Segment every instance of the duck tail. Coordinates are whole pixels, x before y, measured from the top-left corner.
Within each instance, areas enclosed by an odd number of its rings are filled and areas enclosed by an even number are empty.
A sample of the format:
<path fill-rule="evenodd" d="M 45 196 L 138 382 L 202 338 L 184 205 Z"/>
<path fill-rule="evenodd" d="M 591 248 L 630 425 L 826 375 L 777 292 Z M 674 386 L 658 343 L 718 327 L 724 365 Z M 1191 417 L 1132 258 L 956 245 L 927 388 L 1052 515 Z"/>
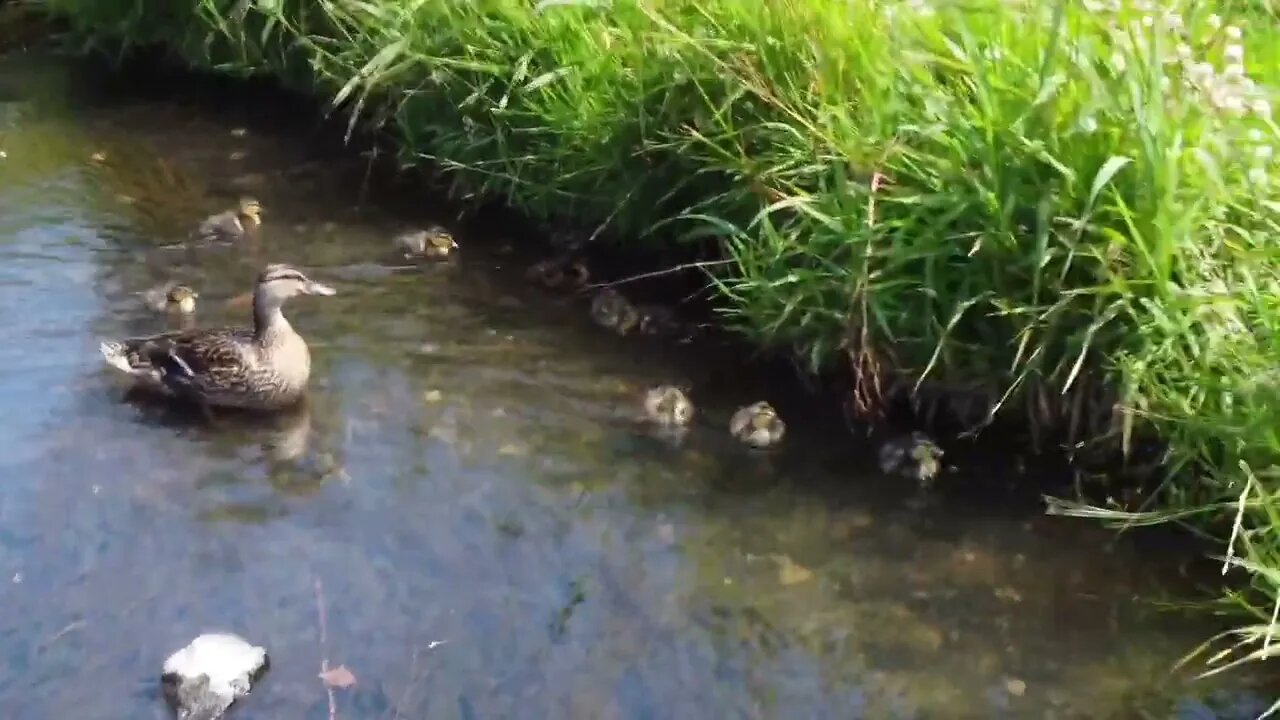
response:
<path fill-rule="evenodd" d="M 108 364 L 125 373 L 130 374 L 135 374 L 135 370 L 130 365 L 127 358 L 127 349 L 124 343 L 117 341 L 102 341 L 99 347 L 101 353 Z"/>

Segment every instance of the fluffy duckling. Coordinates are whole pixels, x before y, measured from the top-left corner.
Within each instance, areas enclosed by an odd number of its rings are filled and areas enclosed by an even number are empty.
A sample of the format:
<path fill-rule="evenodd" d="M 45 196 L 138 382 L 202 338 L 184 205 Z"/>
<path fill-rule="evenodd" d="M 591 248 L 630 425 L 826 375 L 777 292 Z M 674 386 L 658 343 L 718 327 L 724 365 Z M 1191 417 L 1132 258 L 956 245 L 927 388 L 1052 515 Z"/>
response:
<path fill-rule="evenodd" d="M 674 309 L 663 305 L 641 304 L 636 306 L 641 318 L 638 331 L 643 334 L 670 338 L 682 343 L 692 342 L 702 335 L 702 327 L 698 325 L 685 321 L 679 317 Z"/>
<path fill-rule="evenodd" d="M 557 259 L 551 259 L 538 262 L 528 268 L 524 274 L 528 281 L 548 290 L 559 290 L 574 291 L 579 290 L 586 286 L 590 279 L 590 273 L 585 263 L 579 260 L 567 262 Z"/>
<path fill-rule="evenodd" d="M 167 292 L 165 298 L 165 305 L 166 311 L 187 314 L 193 313 L 196 305 L 196 300 L 199 296 L 197 292 L 188 286 L 184 285 L 176 285 Z"/>
<path fill-rule="evenodd" d="M 730 422 L 730 433 L 738 440 L 754 448 L 760 449 L 778 444 L 783 438 L 786 428 L 785 424 L 776 411 L 767 401 L 760 401 L 737 410 L 732 416 Z"/>
<path fill-rule="evenodd" d="M 404 254 L 406 258 L 418 256 L 434 259 L 443 259 L 449 257 L 459 246 L 450 232 L 445 228 L 439 225 L 433 225 L 423 230 L 411 231 L 397 236 L 393 241 L 393 245 Z"/>
<path fill-rule="evenodd" d="M 684 427 L 690 423 L 694 414 L 694 407 L 691 401 L 682 389 L 669 385 L 663 385 L 650 389 L 646 392 L 643 405 L 646 419 L 663 427 Z"/>
<path fill-rule="evenodd" d="M 620 335 L 625 335 L 637 327 L 640 321 L 640 316 L 634 305 L 617 291 L 611 288 L 605 288 L 595 295 L 591 303 L 590 313 L 593 320 L 602 327 L 613 331 Z"/>
<path fill-rule="evenodd" d="M 142 292 L 143 302 L 153 311 L 186 315 L 194 312 L 198 293 L 189 286 L 180 284 L 166 283 L 167 284 Z"/>
<path fill-rule="evenodd" d="M 553 287 L 563 279 L 563 273 L 558 262 L 554 260 L 544 260 L 533 264 L 527 268 L 524 274 L 526 281 L 547 288 Z"/>
<path fill-rule="evenodd" d="M 672 308 L 666 306 L 653 304 L 642 304 L 636 306 L 641 318 L 639 326 L 639 333 L 650 335 L 668 335 L 673 336 L 685 334 L 686 328 Z"/>
<path fill-rule="evenodd" d="M 227 241 L 242 238 L 249 232 L 261 225 L 262 207 L 257 200 L 246 196 L 239 200 L 237 208 L 213 215 L 201 222 L 197 229 L 198 239 L 209 241 Z"/>
<path fill-rule="evenodd" d="M 914 479 L 922 486 L 928 486 L 941 470 L 941 459 L 944 453 L 930 437 L 922 432 L 916 431 L 907 436 L 891 439 L 881 446 L 878 453 L 879 467 L 883 473 Z"/>

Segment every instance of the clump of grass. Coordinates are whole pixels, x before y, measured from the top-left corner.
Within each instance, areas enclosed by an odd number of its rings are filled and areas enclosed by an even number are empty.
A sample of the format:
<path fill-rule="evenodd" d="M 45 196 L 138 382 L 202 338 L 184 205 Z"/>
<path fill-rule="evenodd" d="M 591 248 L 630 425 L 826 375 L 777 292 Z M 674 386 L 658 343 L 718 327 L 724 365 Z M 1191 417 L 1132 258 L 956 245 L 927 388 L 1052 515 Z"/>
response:
<path fill-rule="evenodd" d="M 813 0 L 760 3 L 743 0 L 407 2 L 400 0 L 172 3 L 168 0 L 47 0 L 90 37 L 165 44 L 198 66 L 267 74 L 332 98 L 335 107 L 393 132 L 406 165 L 429 160 L 455 179 L 459 191 L 499 197 L 536 218 L 574 217 L 636 246 L 709 245 L 734 263 L 711 277 L 725 322 L 763 346 L 791 350 L 815 371 L 847 363 L 857 381 L 855 409 L 873 415 L 892 383 L 960 390 L 984 399 L 968 419 L 977 428 L 1005 413 L 1069 440 L 1131 448 L 1136 436 L 1159 436 L 1168 447 L 1170 478 L 1154 496 L 1163 517 L 1192 518 L 1232 539 L 1227 553 L 1253 580 L 1238 602 L 1268 608 L 1280 595 L 1279 490 L 1280 414 L 1274 358 L 1280 357 L 1279 167 L 1272 158 L 1280 133 L 1272 117 L 1280 29 L 1265 7 L 1241 4 L 1225 19 L 1190 3 L 1104 2 Z"/>

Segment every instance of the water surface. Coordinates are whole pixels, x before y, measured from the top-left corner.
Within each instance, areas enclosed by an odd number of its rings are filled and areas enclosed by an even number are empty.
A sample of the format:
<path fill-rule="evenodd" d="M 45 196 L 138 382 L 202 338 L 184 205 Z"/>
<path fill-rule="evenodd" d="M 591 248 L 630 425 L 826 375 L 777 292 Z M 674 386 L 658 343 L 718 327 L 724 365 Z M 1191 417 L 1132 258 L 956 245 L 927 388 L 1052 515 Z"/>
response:
<path fill-rule="evenodd" d="M 252 108 L 152 91 L 141 97 L 83 65 L 20 56 L 0 62 L 0 367 L 0 717 L 106 719 L 166 717 L 155 676 L 165 657 L 204 629 L 232 629 L 269 648 L 274 666 L 236 718 L 326 718 L 328 704 L 317 674 L 323 659 L 352 669 L 359 684 L 336 695 L 342 718 L 1058 718 L 1215 717 L 1207 708 L 1258 708 L 1247 677 L 1195 684 L 1169 667 L 1214 628 L 1156 612 L 1144 599 L 1187 591 L 1151 554 L 1088 524 L 950 505 L 916 508 L 895 484 L 872 473 L 864 451 L 797 429 L 780 452 L 764 455 L 734 447 L 723 431 L 733 406 L 768 396 L 693 352 L 604 334 L 589 326 L 581 303 L 543 296 L 520 283 L 523 260 L 504 249 L 520 237 L 461 238 L 462 257 L 445 264 L 409 267 L 388 252 L 390 234 L 407 224 L 453 219 L 428 198 L 416 213 L 394 215 L 362 200 L 361 162 L 316 155 L 305 125 L 260 122 Z M 200 324 L 243 322 L 246 310 L 232 302 L 266 261 L 294 262 L 340 290 L 335 298 L 301 298 L 288 307 L 295 326 L 310 340 L 316 366 L 306 409 L 265 423 L 224 417 L 212 425 L 162 407 L 128 402 L 97 354 L 98 339 L 158 331 L 166 321 L 143 307 L 136 293 L 167 280 L 187 281 L 201 292 Z M 679 446 L 647 436 L 630 421 L 640 391 L 665 381 L 691 382 L 702 405 L 698 424 Z M 233 248 L 174 247 L 204 214 L 228 207 L 242 191 L 259 197 L 269 220 L 258 240 Z M 328 631 L 322 644 L 316 607 L 324 599 Z"/>

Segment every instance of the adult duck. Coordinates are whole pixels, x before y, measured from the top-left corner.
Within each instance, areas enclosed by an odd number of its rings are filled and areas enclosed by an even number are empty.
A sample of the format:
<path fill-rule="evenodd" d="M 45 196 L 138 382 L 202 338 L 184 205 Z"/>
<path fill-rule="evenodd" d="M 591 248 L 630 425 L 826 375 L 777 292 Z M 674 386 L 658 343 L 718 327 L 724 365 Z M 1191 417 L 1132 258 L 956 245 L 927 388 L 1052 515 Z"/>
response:
<path fill-rule="evenodd" d="M 139 388 L 210 407 L 214 406 L 269 411 L 291 406 L 304 394 L 311 368 L 308 345 L 283 316 L 282 305 L 296 295 L 334 296 L 335 289 L 309 279 L 299 270 L 286 264 L 271 264 L 258 276 L 253 296 L 253 327 L 194 329 L 101 343 L 100 350 L 109 365 L 132 378 Z"/>

